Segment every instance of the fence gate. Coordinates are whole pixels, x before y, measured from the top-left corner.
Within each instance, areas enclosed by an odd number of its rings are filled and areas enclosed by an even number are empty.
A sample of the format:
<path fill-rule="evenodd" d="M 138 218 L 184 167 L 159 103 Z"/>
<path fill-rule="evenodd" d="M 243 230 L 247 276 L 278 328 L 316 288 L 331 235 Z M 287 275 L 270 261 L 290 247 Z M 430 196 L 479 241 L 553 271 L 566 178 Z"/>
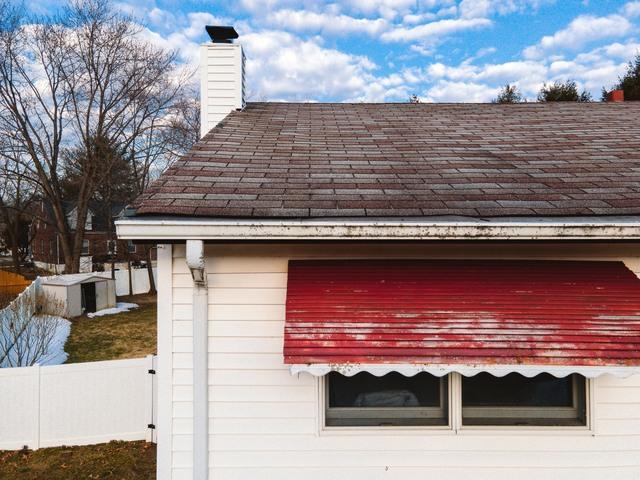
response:
<path fill-rule="evenodd" d="M 106 442 L 113 440 L 140 440 L 155 441 L 156 407 L 155 355 L 144 358 L 50 366 L 0 369 L 0 450 L 16 450 L 26 446 L 31 449 L 65 445 L 82 445 Z"/>

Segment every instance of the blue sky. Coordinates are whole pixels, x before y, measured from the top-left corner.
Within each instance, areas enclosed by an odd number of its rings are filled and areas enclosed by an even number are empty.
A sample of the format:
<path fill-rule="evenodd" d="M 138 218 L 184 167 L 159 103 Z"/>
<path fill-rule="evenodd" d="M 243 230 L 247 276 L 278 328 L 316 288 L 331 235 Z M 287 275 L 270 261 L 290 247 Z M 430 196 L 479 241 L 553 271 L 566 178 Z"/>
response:
<path fill-rule="evenodd" d="M 588 0 L 346 0 L 337 2 L 278 0 L 190 0 L 120 0 L 115 4 L 141 19 L 146 26 L 145 36 L 157 43 L 178 50 L 183 61 L 197 66 L 199 44 L 205 41 L 204 24 L 233 24 L 238 31 L 247 55 L 248 89 L 251 100 L 344 101 L 404 101 L 414 92 L 424 101 L 490 101 L 505 82 L 516 83 L 528 99 L 533 99 L 543 82 L 572 79 L 599 99 L 602 86 L 611 86 L 625 69 L 625 64 L 640 52 L 640 1 Z M 55 2 L 44 0 L 31 0 L 32 10 L 48 10 Z"/>

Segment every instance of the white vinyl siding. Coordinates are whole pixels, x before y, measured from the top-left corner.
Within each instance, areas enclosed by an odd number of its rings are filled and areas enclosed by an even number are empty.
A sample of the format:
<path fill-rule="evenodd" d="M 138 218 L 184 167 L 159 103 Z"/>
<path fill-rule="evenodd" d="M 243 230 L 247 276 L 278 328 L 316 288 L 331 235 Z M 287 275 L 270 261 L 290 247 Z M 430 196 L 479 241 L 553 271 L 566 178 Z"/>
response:
<path fill-rule="evenodd" d="M 522 258 L 623 259 L 637 272 L 638 248 L 628 245 L 579 245 L 513 246 L 423 245 L 355 247 L 351 245 L 292 245 L 256 246 L 240 244 L 206 246 L 209 293 L 209 387 L 210 478 L 217 480 L 269 478 L 281 480 L 395 479 L 406 480 L 412 478 L 518 480 L 560 479 L 599 480 L 603 479 L 636 480 L 640 477 L 640 377 L 621 379 L 605 376 L 594 381 L 594 422 L 591 430 L 573 431 L 546 427 L 521 429 L 484 427 L 440 431 L 396 428 L 334 431 L 322 428 L 321 380 L 306 374 L 292 377 L 283 362 L 282 351 L 288 259 L 293 258 L 341 258 L 367 257 Z M 192 461 L 191 278 L 184 261 L 184 246 L 174 245 L 172 266 L 171 379 L 171 479 L 190 479 Z"/>

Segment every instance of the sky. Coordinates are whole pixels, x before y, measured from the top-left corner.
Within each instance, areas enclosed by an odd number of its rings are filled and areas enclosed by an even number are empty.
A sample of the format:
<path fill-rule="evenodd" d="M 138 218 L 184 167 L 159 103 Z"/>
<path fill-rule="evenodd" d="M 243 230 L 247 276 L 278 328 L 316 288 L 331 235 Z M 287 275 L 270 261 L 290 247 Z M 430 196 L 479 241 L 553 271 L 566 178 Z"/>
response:
<path fill-rule="evenodd" d="M 640 0 L 346 0 L 342 1 L 246 0 L 118 0 L 114 5 L 136 16 L 145 26 L 144 36 L 158 45 L 177 50 L 181 61 L 197 66 L 200 44 L 207 41 L 204 25 L 233 25 L 238 32 L 247 58 L 248 101 L 403 102 L 415 93 L 423 102 L 483 102 L 493 100 L 504 83 L 516 84 L 527 99 L 534 100 L 543 83 L 572 79 L 599 100 L 602 87 L 611 87 L 640 49 Z M 27 5 L 35 12 L 46 12 L 57 5 L 53 0 L 31 0 Z"/>

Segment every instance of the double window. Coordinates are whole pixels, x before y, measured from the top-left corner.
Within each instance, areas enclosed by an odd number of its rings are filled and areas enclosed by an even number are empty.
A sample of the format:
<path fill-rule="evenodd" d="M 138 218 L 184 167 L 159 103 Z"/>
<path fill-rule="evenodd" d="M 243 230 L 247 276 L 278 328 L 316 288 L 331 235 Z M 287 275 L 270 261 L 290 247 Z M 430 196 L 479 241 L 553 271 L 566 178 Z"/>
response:
<path fill-rule="evenodd" d="M 325 379 L 325 424 L 330 427 L 349 426 L 442 426 L 451 425 L 451 417 L 456 414 L 461 420 L 462 426 L 585 426 L 587 422 L 587 381 L 581 375 L 571 375 L 560 379 L 548 374 L 543 374 L 530 378 L 514 373 L 501 377 L 496 377 L 484 372 L 471 377 L 455 376 L 436 377 L 427 373 L 420 373 L 412 377 L 407 377 L 397 373 L 390 373 L 380 377 L 364 372 L 348 377 L 332 371 Z"/>

